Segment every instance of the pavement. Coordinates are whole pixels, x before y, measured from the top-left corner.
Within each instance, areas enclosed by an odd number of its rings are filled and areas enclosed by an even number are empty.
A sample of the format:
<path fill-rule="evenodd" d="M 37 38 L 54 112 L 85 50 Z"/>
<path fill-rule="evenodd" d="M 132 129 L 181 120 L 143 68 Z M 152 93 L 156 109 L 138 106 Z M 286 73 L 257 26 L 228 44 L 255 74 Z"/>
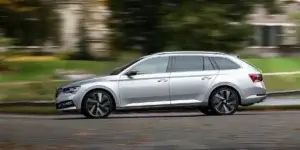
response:
<path fill-rule="evenodd" d="M 266 101 L 259 103 L 258 103 L 253 106 L 287 106 L 300 105 L 300 99 L 299 95 L 298 97 L 292 96 L 294 97 L 270 97 L 264 100 Z"/>
<path fill-rule="evenodd" d="M 266 149 L 270 150 L 275 149 L 291 149 L 295 150 L 300 148 L 300 120 L 299 122 L 300 111 L 275 111 L 271 112 L 240 112 L 230 116 L 204 116 L 200 113 L 186 113 L 140 114 L 115 114 L 106 119 L 86 119 L 78 115 L 48 116 L 3 115 L 0 115 L 0 150 L 9 150 L 21 148 L 31 150 L 63 150 L 70 149 L 75 150 L 79 149 L 94 150 L 121 150 L 125 149 L 148 150 L 176 150 L 217 149 L 221 150 L 232 149 Z"/>

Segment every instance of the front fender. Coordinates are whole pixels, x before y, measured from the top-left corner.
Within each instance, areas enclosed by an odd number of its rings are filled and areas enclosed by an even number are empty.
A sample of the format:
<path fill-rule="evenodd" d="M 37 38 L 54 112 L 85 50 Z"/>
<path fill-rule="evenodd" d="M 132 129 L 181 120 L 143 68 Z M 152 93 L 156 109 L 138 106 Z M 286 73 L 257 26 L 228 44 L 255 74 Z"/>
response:
<path fill-rule="evenodd" d="M 120 103 L 119 99 L 117 95 L 114 91 L 118 90 L 116 89 L 118 88 L 114 85 L 110 83 L 103 83 L 100 85 L 101 84 L 94 85 L 96 84 L 90 84 L 84 85 L 85 89 L 82 93 L 80 98 L 78 99 L 80 99 L 80 103 L 81 104 L 84 97 L 87 93 L 93 90 L 98 89 L 102 89 L 108 91 L 113 97 L 115 101 L 117 107 L 118 105 L 119 107 Z M 81 105 L 80 105 L 80 109 L 81 109 Z"/>

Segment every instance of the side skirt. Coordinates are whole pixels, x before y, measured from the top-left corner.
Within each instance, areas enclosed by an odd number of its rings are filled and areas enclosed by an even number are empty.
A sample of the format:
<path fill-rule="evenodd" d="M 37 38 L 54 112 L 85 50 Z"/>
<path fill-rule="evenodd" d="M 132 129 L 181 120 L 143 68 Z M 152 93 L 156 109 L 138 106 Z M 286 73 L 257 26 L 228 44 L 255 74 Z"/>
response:
<path fill-rule="evenodd" d="M 116 108 L 115 112 L 129 112 L 133 111 L 146 112 L 169 112 L 176 111 L 174 112 L 181 111 L 188 111 L 195 110 L 200 107 L 204 107 L 208 106 L 208 103 L 206 102 L 202 102 L 204 103 L 188 104 L 180 104 L 166 105 L 148 106 L 142 106 L 126 107 L 122 107 Z"/>

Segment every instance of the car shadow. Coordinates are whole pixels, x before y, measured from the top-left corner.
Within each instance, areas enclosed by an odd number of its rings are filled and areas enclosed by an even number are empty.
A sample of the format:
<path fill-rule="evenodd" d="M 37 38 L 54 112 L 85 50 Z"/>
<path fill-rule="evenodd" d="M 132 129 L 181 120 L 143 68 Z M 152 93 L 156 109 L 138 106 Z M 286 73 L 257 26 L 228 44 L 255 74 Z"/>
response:
<path fill-rule="evenodd" d="M 151 115 L 152 114 L 147 115 L 143 114 L 145 115 L 134 114 L 136 115 L 129 114 L 125 114 L 119 115 L 118 113 L 117 117 L 115 114 L 105 118 L 98 118 L 101 119 L 105 120 L 110 119 L 129 119 L 148 118 L 179 118 L 196 117 L 201 117 L 206 115 L 199 114 L 183 115 L 166 115 L 168 114 L 158 115 L 159 114 Z M 56 118 L 53 119 L 57 120 L 88 120 L 96 120 L 93 118 L 87 118 L 83 116 L 81 117 L 72 117 Z"/>
<path fill-rule="evenodd" d="M 225 117 L 244 116 L 249 116 L 268 115 L 272 115 L 272 113 L 270 112 L 262 112 L 254 113 L 256 112 L 246 113 L 238 113 L 233 115 L 223 116 L 208 116 L 201 113 L 180 113 L 176 112 L 176 113 L 171 112 L 169 113 L 157 113 L 153 114 L 149 113 L 119 113 L 111 114 L 109 117 L 105 118 L 98 118 L 101 119 L 105 120 L 116 119 L 137 119 L 141 118 L 145 119 L 150 118 L 183 118 L 202 117 Z M 83 116 L 74 116 L 70 117 L 54 118 L 52 119 L 56 120 L 95 120 L 97 119 L 91 118 L 87 118 Z"/>

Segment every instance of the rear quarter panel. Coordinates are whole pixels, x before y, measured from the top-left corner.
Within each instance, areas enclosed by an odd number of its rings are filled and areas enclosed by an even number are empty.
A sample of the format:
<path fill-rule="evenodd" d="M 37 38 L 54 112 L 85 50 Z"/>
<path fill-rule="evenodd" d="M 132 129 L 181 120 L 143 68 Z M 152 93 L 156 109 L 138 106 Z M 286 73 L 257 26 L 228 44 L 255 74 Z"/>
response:
<path fill-rule="evenodd" d="M 258 94 L 262 94 L 265 93 L 265 89 L 264 84 L 263 82 L 257 83 L 253 83 L 249 76 L 250 73 L 261 73 L 261 72 L 252 66 L 240 59 L 233 56 L 229 56 L 230 59 L 241 66 L 241 68 L 240 69 L 230 70 L 220 70 L 219 73 L 215 79 L 210 90 L 206 96 L 206 98 L 207 102 L 212 91 L 221 86 L 229 86 L 235 88 L 238 92 L 242 100 L 249 96 Z"/>
<path fill-rule="evenodd" d="M 243 89 L 247 87 L 245 83 L 244 85 L 245 79 L 245 74 L 241 72 L 241 69 L 237 69 L 239 70 L 233 70 L 219 71 L 219 74 L 218 74 L 213 82 L 211 87 L 205 98 L 206 101 L 210 100 L 209 99 L 210 94 L 216 89 L 219 87 L 224 86 L 228 86 L 232 87 L 237 90 L 237 91 L 241 97 L 241 99 L 243 99 L 245 98 L 245 94 L 243 91 Z M 250 78 L 249 79 L 250 81 Z"/>

